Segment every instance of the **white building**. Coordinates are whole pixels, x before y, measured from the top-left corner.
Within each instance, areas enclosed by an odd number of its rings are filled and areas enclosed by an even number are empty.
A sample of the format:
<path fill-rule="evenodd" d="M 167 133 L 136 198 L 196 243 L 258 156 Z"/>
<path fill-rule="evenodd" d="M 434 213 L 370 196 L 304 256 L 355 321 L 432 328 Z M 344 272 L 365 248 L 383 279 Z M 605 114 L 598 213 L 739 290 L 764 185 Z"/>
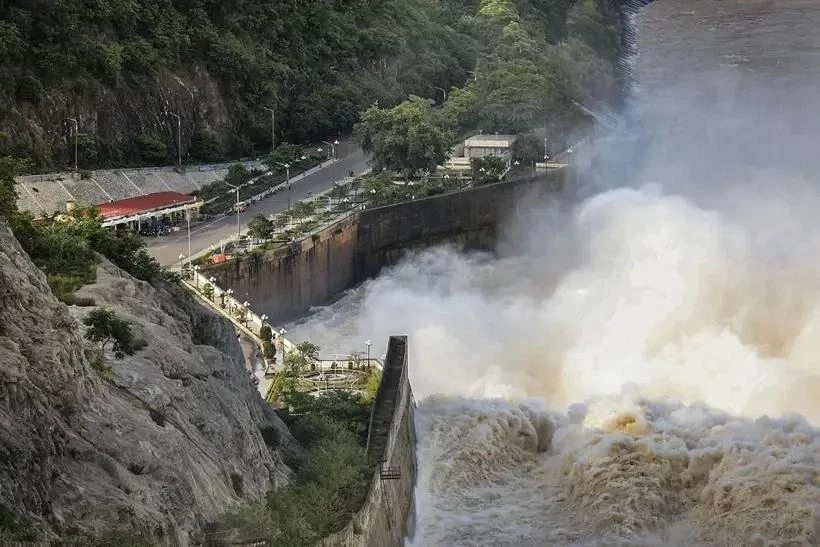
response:
<path fill-rule="evenodd" d="M 499 156 L 509 162 L 512 157 L 512 148 L 517 138 L 515 135 L 484 135 L 480 134 L 469 138 L 464 143 L 464 156 L 468 158 L 480 158 L 488 156 Z"/>
<path fill-rule="evenodd" d="M 469 169 L 471 159 L 476 158 L 482 158 L 488 156 L 497 156 L 502 158 L 509 165 L 512 159 L 512 148 L 517 139 L 516 135 L 499 135 L 479 134 L 466 139 L 463 144 L 458 145 L 452 152 L 450 157 L 444 166 L 447 169 Z"/>

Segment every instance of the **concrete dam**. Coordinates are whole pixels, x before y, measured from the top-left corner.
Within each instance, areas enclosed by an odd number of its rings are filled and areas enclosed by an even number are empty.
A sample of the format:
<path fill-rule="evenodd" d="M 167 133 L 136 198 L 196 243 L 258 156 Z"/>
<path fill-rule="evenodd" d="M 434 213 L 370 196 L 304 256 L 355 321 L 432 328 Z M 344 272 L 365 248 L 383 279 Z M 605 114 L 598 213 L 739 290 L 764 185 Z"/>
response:
<path fill-rule="evenodd" d="M 553 198 L 576 176 L 572 170 L 566 168 L 548 173 L 403 203 L 359 211 L 329 226 L 312 236 L 261 256 L 247 257 L 207 268 L 208 274 L 217 277 L 219 286 L 232 287 L 239 294 L 246 294 L 276 322 L 303 314 L 313 307 L 324 303 L 346 289 L 378 275 L 383 268 L 396 263 L 409 251 L 447 243 L 463 250 L 493 251 L 506 219 L 512 218 L 527 204 Z M 413 535 L 415 523 L 414 490 L 418 476 L 414 420 L 415 404 L 408 374 L 408 341 L 406 336 L 390 336 L 385 355 L 384 375 L 374 403 L 370 422 L 367 451 L 374 473 L 366 500 L 345 528 L 321 541 L 317 547 L 399 547 Z"/>
<path fill-rule="evenodd" d="M 254 302 L 256 309 L 264 310 L 273 322 L 287 321 L 307 312 L 312 307 L 323 304 L 343 291 L 379 274 L 383 267 L 394 264 L 409 250 L 450 243 L 464 250 L 494 250 L 501 225 L 528 204 L 553 196 L 578 176 L 572 169 L 565 168 L 543 174 L 392 205 L 358 211 L 306 238 L 262 255 L 254 255 L 206 267 L 207 275 L 215 277 L 219 286 L 233 288 L 235 294 Z"/>

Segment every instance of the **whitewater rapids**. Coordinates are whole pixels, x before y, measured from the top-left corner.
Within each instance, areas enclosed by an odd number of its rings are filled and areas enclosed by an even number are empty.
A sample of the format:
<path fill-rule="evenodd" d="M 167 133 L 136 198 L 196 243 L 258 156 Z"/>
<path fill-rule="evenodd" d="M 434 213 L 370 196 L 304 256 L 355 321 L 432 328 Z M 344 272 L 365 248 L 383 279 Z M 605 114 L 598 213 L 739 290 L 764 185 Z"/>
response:
<path fill-rule="evenodd" d="M 326 348 L 356 339 L 358 332 L 380 342 L 397 333 L 409 334 L 412 385 L 419 404 L 416 423 L 418 440 L 417 527 L 411 546 L 775 545 L 796 546 L 818 545 L 820 522 L 820 239 L 805 230 L 820 200 L 795 192 L 793 207 L 781 201 L 755 201 L 751 208 L 732 198 L 733 209 L 705 208 L 685 198 L 649 188 L 608 191 L 565 213 L 540 211 L 515 238 L 520 255 L 497 259 L 440 248 L 412 256 L 336 305 L 348 318 L 327 329 L 327 310 L 299 331 Z M 344 333 L 342 342 L 329 340 L 329 331 Z"/>

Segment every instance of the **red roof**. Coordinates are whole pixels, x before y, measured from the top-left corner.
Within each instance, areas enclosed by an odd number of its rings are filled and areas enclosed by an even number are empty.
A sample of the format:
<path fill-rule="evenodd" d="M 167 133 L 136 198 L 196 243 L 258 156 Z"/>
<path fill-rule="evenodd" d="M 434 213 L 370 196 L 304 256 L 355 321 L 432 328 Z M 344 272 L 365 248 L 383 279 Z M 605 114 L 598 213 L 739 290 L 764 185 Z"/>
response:
<path fill-rule="evenodd" d="M 101 215 L 105 218 L 109 218 L 133 215 L 146 212 L 154 211 L 182 204 L 195 202 L 196 198 L 183 193 L 170 191 L 164 191 L 110 202 L 97 205 L 96 207 Z"/>

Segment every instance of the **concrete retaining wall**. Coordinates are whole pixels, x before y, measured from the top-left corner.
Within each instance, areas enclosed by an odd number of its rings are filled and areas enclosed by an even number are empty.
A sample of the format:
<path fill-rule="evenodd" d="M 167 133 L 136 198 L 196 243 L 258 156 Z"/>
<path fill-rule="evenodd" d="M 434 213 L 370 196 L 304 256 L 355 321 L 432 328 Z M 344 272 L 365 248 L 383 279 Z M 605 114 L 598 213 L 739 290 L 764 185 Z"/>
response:
<path fill-rule="evenodd" d="M 323 539 L 316 547 L 403 547 L 405 538 L 413 531 L 414 513 L 413 493 L 417 475 L 415 452 L 416 439 L 413 419 L 415 404 L 407 373 L 407 336 L 392 336 L 389 341 L 382 379 L 374 403 L 371 415 L 368 438 L 368 458 L 375 469 L 367 497 L 362 507 L 344 529 Z"/>
<path fill-rule="evenodd" d="M 206 277 L 215 276 L 219 287 L 232 287 L 237 298 L 253 302 L 255 310 L 267 314 L 274 323 L 285 321 L 308 311 L 312 306 L 321 305 L 344 290 L 379 273 L 384 266 L 394 264 L 410 249 L 427 247 L 447 242 L 469 250 L 493 250 L 496 244 L 499 227 L 521 209 L 562 189 L 574 175 L 566 168 L 545 174 L 509 182 L 504 182 L 399 204 L 360 211 L 298 242 L 265 254 L 214 265 L 202 270 Z"/>

